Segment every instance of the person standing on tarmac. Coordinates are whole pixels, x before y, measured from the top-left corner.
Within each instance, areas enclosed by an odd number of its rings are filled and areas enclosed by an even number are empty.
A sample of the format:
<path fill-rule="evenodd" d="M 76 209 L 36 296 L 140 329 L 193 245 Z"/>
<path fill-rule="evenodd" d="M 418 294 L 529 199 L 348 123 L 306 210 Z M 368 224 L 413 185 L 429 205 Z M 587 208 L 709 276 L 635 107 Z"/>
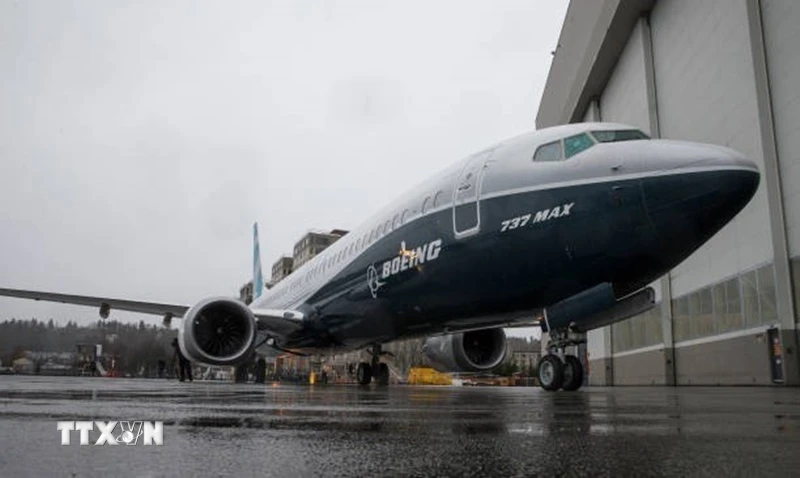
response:
<path fill-rule="evenodd" d="M 179 371 L 179 381 L 184 382 L 187 377 L 190 382 L 193 382 L 192 375 L 191 364 L 189 360 L 183 355 L 180 349 L 177 338 L 174 338 L 172 342 L 172 346 L 175 350 Z"/>

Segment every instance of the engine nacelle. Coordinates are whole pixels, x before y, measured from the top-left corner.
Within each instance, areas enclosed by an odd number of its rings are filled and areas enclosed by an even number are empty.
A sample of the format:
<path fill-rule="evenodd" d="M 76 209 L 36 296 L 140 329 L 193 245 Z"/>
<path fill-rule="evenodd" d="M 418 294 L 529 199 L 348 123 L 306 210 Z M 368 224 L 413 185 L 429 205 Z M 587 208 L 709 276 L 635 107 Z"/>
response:
<path fill-rule="evenodd" d="M 437 370 L 451 372 L 477 372 L 490 370 L 499 365 L 506 356 L 507 344 L 505 332 L 500 328 L 464 332 L 442 336 L 431 337 L 426 340 L 422 350 Z"/>
<path fill-rule="evenodd" d="M 188 359 L 212 365 L 235 365 L 249 358 L 255 346 L 257 324 L 255 317 L 249 308 L 242 302 L 231 298 L 220 297 L 206 299 L 193 306 L 184 316 L 178 343 Z"/>
<path fill-rule="evenodd" d="M 548 321 L 541 323 L 542 332 L 547 332 L 551 329 L 556 329 L 569 327 L 575 332 L 583 332 L 624 320 L 653 308 L 655 304 L 655 292 L 652 287 L 647 287 L 622 299 L 617 299 L 613 285 L 609 283 L 603 283 L 566 299 L 547 308 Z"/>

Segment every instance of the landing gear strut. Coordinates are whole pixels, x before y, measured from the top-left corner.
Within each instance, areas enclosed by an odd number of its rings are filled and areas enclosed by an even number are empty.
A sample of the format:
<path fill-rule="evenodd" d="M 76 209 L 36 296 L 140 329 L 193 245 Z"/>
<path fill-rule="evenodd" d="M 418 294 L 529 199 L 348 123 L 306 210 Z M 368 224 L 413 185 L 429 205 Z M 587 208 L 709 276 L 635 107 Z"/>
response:
<path fill-rule="evenodd" d="M 540 385 L 544 390 L 553 391 L 560 389 L 567 391 L 574 391 L 579 389 L 583 382 L 584 373 L 582 364 L 576 356 L 566 354 L 566 347 L 575 346 L 586 343 L 586 334 L 574 332 L 567 329 L 550 330 L 550 341 L 548 349 L 548 354 L 542 357 L 539 363 L 538 374 Z"/>
<path fill-rule="evenodd" d="M 389 369 L 387 364 L 380 361 L 380 356 L 389 353 L 381 351 L 381 344 L 375 344 L 370 352 L 372 356 L 370 363 L 362 362 L 358 364 L 357 373 L 357 381 L 359 385 L 368 385 L 374 378 L 377 385 L 384 386 L 389 385 Z"/>

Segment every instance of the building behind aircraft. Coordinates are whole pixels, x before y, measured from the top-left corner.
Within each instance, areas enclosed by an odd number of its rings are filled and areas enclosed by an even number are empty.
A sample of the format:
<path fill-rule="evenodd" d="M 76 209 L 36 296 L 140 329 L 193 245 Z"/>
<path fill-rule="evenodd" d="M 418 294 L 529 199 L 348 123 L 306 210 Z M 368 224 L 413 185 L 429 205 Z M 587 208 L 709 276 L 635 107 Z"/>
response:
<path fill-rule="evenodd" d="M 574 1 L 570 2 L 536 120 L 537 128 L 582 121 L 618 121 L 634 125 L 653 137 L 680 138 L 729 146 L 754 159 L 762 173 L 762 183 L 750 205 L 712 239 L 674 269 L 651 284 L 657 295 L 657 307 L 632 319 L 589 332 L 590 383 L 598 385 L 625 384 L 800 384 L 798 341 L 800 294 L 800 97 L 800 28 L 800 3 L 794 0 L 688 1 Z"/>

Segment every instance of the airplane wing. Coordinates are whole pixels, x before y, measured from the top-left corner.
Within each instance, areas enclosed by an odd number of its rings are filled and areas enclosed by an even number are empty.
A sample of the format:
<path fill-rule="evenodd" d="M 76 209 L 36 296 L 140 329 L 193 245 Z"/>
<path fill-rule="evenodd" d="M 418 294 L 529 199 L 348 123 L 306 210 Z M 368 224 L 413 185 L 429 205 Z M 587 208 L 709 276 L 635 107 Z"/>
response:
<path fill-rule="evenodd" d="M 97 307 L 101 309 L 101 316 L 110 309 L 114 309 L 165 316 L 182 317 L 190 307 L 186 305 L 168 304 L 145 302 L 99 297 L 86 296 L 35 291 L 0 288 L 0 296 L 4 296 L 36 300 Z"/>
<path fill-rule="evenodd" d="M 79 305 L 97 307 L 99 308 L 101 317 L 106 318 L 112 309 L 163 316 L 167 322 L 173 317 L 182 318 L 191 306 L 180 304 L 170 304 L 127 300 L 102 297 L 86 296 L 37 291 L 0 288 L 0 296 L 2 296 Z M 263 309 L 265 310 L 252 310 L 258 322 L 258 329 L 280 337 L 284 337 L 302 328 L 304 316 L 301 312 L 289 310 Z"/>

